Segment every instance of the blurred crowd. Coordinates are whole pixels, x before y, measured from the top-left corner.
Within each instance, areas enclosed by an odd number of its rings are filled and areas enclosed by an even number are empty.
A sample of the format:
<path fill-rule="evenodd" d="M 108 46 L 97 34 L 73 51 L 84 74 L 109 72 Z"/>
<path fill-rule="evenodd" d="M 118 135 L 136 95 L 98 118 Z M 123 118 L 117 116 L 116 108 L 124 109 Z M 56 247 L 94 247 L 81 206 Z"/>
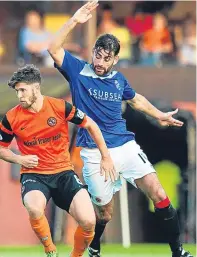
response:
<path fill-rule="evenodd" d="M 106 33 L 110 33 L 116 36 L 120 40 L 121 46 L 119 67 L 127 67 L 131 65 L 146 65 L 151 66 L 176 65 L 191 66 L 196 65 L 196 17 L 193 17 L 191 13 L 185 13 L 181 20 L 170 20 L 168 17 L 168 11 L 171 6 L 166 9 L 149 13 L 138 3 L 129 15 L 123 16 L 118 18 L 114 17 L 114 6 L 115 2 L 101 2 L 98 14 L 97 35 Z M 46 66 L 53 66 L 52 62 L 47 50 L 48 45 L 54 32 L 63 25 L 70 15 L 50 13 L 41 14 L 37 9 L 31 9 L 25 14 L 23 23 L 18 30 L 14 43 L 15 47 L 13 62 L 19 65 L 31 62 Z M 71 34 L 64 47 L 80 58 L 86 59 L 87 55 L 85 46 L 81 39 L 74 40 Z M 6 55 L 7 45 L 3 37 L 0 25 L 0 62 L 3 63 Z"/>
<path fill-rule="evenodd" d="M 148 65 L 160 66 L 166 64 L 192 65 L 196 65 L 196 22 L 189 13 L 185 15 L 187 16 L 183 18 L 182 24 L 178 23 L 170 26 L 167 16 L 163 13 L 159 12 L 152 14 L 144 13 L 140 8 L 136 8 L 131 15 L 118 20 L 113 19 L 113 8 L 109 3 L 103 6 L 102 18 L 98 28 L 98 34 L 110 32 L 119 38 L 121 43 L 121 49 L 119 66 L 127 66 L 131 64 Z"/>

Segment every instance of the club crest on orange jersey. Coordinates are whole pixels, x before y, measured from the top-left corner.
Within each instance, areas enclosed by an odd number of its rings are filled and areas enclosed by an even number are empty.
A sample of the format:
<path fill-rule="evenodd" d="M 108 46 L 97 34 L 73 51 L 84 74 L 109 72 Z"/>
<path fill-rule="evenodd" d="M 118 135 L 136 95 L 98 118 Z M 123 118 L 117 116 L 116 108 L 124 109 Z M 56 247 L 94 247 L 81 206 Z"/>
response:
<path fill-rule="evenodd" d="M 56 125 L 57 123 L 57 122 L 56 118 L 52 117 L 51 117 L 47 120 L 47 124 L 52 127 Z"/>

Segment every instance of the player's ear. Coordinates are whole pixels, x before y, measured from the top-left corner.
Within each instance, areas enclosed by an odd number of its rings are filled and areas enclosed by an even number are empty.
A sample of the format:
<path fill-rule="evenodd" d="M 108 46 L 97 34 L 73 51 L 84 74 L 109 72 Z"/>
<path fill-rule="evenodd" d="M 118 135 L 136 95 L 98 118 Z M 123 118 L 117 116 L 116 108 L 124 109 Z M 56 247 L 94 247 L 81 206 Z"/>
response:
<path fill-rule="evenodd" d="M 38 90 L 40 90 L 40 84 L 38 83 L 35 84 L 35 89 Z"/>
<path fill-rule="evenodd" d="M 117 56 L 119 55 L 115 56 L 114 61 L 114 65 L 116 65 L 117 64 L 119 60 L 119 56 Z"/>

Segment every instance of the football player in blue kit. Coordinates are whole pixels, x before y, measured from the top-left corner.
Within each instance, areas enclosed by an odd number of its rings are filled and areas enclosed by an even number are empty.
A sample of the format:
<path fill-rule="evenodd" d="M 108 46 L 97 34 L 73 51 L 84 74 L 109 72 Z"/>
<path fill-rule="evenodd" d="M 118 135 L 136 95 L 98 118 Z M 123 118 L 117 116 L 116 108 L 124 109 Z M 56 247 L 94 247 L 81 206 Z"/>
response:
<path fill-rule="evenodd" d="M 95 236 L 88 249 L 89 257 L 97 257 L 101 256 L 100 249 L 100 239 L 107 223 L 111 220 L 113 212 L 113 196 L 121 187 L 121 183 L 120 176 L 141 190 L 152 200 L 155 207 L 155 212 L 159 219 L 163 230 L 166 234 L 172 253 L 172 257 L 192 257 L 192 255 L 184 250 L 180 241 L 180 230 L 177 214 L 159 181 L 156 172 L 144 153 L 136 142 L 134 133 L 127 131 L 125 121 L 122 117 L 121 107 L 122 101 L 126 101 L 133 108 L 156 119 L 161 126 L 172 126 L 181 127 L 184 123 L 172 117 L 178 110 L 166 113 L 162 112 L 156 108 L 143 96 L 135 92 L 126 79 L 121 73 L 113 70 L 113 66 L 118 62 L 118 56 L 120 49 L 120 43 L 118 39 L 110 34 L 101 35 L 97 40 L 92 51 L 92 63 L 90 64 L 76 58 L 67 51 L 63 49 L 68 33 L 79 23 L 84 23 L 89 20 L 92 16 L 91 12 L 98 6 L 98 2 L 95 0 L 87 3 L 78 10 L 64 25 L 57 35 L 52 41 L 48 50 L 55 63 L 55 66 L 64 77 L 69 82 L 72 96 L 73 104 L 84 112 L 96 122 L 101 130 L 115 166 L 116 174 L 105 172 L 104 177 L 100 172 L 100 164 L 101 156 L 95 144 L 85 129 L 80 128 L 78 132 L 76 145 L 82 147 L 80 155 L 84 162 L 83 171 L 83 176 L 94 204 L 97 217 L 97 222 L 95 230 Z"/>

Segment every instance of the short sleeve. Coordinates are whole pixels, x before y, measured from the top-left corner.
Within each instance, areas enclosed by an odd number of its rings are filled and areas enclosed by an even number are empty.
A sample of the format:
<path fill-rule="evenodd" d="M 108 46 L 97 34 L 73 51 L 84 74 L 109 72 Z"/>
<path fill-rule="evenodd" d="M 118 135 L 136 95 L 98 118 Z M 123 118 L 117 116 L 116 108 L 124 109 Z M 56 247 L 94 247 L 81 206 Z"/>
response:
<path fill-rule="evenodd" d="M 64 59 L 61 67 L 59 67 L 55 62 L 54 67 L 58 69 L 61 74 L 69 81 L 70 81 L 76 77 L 80 72 L 83 68 L 85 64 L 85 61 L 79 60 L 79 59 L 75 57 L 67 51 L 65 51 Z"/>
<path fill-rule="evenodd" d="M 0 125 L 0 146 L 7 147 L 9 146 L 12 141 L 14 137 L 14 135 L 10 124 L 8 120 L 6 115 L 5 115 Z"/>
<path fill-rule="evenodd" d="M 136 93 L 134 89 L 130 86 L 127 80 L 125 78 L 124 85 L 124 89 L 122 99 L 125 100 L 133 99 Z"/>

